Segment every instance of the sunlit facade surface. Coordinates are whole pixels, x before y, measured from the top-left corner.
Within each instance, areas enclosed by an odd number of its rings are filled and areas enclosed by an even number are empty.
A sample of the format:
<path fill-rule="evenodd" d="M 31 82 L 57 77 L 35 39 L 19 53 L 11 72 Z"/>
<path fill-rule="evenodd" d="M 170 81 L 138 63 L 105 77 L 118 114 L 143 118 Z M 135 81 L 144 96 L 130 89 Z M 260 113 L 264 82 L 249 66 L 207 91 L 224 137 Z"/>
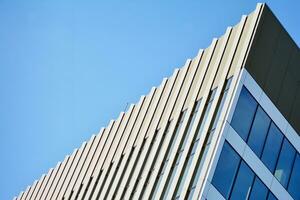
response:
<path fill-rule="evenodd" d="M 223 36 L 213 40 L 208 48 L 200 50 L 195 58 L 187 60 L 183 67 L 175 70 L 172 76 L 164 79 L 160 85 L 151 89 L 149 94 L 141 97 L 139 102 L 132 104 L 126 112 L 122 112 L 117 120 L 112 120 L 108 125 L 59 163 L 15 198 L 19 200 L 34 199 L 94 200 L 99 199 L 205 199 L 209 200 L 228 199 L 236 200 L 241 199 L 279 199 L 286 200 L 291 199 L 300 200 L 300 139 L 298 134 L 300 129 L 300 54 L 299 49 L 270 10 L 265 4 L 258 4 L 255 10 L 248 15 L 243 16 L 238 24 L 228 28 Z"/>

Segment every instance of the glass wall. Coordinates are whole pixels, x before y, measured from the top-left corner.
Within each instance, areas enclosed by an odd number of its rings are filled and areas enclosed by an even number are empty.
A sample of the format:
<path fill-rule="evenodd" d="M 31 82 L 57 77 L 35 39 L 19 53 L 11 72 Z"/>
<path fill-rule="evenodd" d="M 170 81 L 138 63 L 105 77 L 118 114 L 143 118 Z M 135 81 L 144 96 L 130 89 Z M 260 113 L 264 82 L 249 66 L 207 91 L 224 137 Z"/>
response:
<path fill-rule="evenodd" d="M 295 200 L 300 200 L 300 194 L 299 190 L 300 186 L 299 187 L 300 179 L 300 156 L 298 153 L 295 159 L 294 165 L 291 176 L 288 188 L 288 192 L 292 195 Z"/>
<path fill-rule="evenodd" d="M 249 136 L 248 140 L 248 144 L 252 150 L 256 153 L 256 155 L 260 156 L 262 152 L 262 150 L 266 137 L 270 124 L 271 121 L 269 117 L 263 110 L 261 107 L 258 107 L 253 123 Z"/>
<path fill-rule="evenodd" d="M 212 183 L 225 198 L 228 199 L 234 180 L 236 172 L 237 172 L 240 161 L 240 157 L 239 156 L 231 147 L 228 143 L 225 143 L 222 150 L 213 178 Z"/>
<path fill-rule="evenodd" d="M 279 155 L 275 172 L 275 176 L 281 184 L 286 188 L 289 180 L 293 165 L 294 159 L 296 152 L 296 151 L 293 147 L 288 141 L 287 138 L 286 140 L 285 138 L 282 146 L 281 151 Z"/>
<path fill-rule="evenodd" d="M 255 174 L 252 170 L 240 157 L 234 150 L 229 143 L 225 142 L 222 149 L 217 165 L 213 178 L 212 183 L 217 190 L 227 199 L 234 200 L 240 200 L 251 199 L 255 200 L 262 199 L 276 199 L 275 197 Z"/>
<path fill-rule="evenodd" d="M 300 190 L 295 189 L 300 186 L 300 173 L 299 154 L 275 124 L 256 101 L 245 87 L 243 87 L 231 122 L 232 126 L 240 136 L 248 145 L 251 149 L 260 159 L 281 184 L 285 187 L 294 199 L 300 199 Z"/>
<path fill-rule="evenodd" d="M 267 199 L 268 191 L 267 187 L 266 187 L 258 177 L 256 177 L 253 184 L 251 195 L 250 194 L 249 200 L 257 200 L 262 199 L 260 200 Z"/>
<path fill-rule="evenodd" d="M 231 123 L 233 127 L 239 134 L 244 140 L 247 140 L 248 136 L 250 130 L 257 106 L 258 105 L 256 101 L 251 95 L 245 87 L 243 87 L 241 91 L 239 99 L 236 106 L 236 109 L 233 116 L 232 121 Z"/>
<path fill-rule="evenodd" d="M 235 200 L 242 199 L 240 200 L 248 199 L 252 187 L 252 183 L 254 179 L 254 172 L 249 168 L 245 162 L 241 162 L 235 181 L 234 186 L 231 193 L 230 199 Z"/>
<path fill-rule="evenodd" d="M 268 133 L 267 138 L 265 143 L 263 152 L 261 158 L 262 161 L 271 172 L 273 173 L 275 169 L 278 156 L 280 152 L 281 144 L 283 140 L 283 135 L 274 123 L 272 123 Z"/>

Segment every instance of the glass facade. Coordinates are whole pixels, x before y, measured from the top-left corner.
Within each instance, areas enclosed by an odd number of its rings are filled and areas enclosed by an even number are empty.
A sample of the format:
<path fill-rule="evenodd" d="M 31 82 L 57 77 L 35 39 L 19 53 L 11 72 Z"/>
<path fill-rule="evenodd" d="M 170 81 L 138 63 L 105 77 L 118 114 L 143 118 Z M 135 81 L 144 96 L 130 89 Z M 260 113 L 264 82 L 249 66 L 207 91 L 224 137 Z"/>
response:
<path fill-rule="evenodd" d="M 288 140 L 270 118 L 258 104 L 247 89 L 243 86 L 231 123 L 232 126 L 240 136 L 248 145 L 251 149 L 270 171 L 294 199 L 300 199 L 300 191 L 295 188 L 299 188 L 300 182 L 300 173 L 299 154 Z M 267 199 L 272 199 L 273 197 L 269 195 Z"/>
<path fill-rule="evenodd" d="M 262 199 L 260 200 L 267 199 L 268 194 L 268 190 L 267 188 L 257 176 L 254 181 L 254 183 L 252 189 L 251 196 L 250 194 L 249 200 L 257 200 Z"/>
<path fill-rule="evenodd" d="M 266 137 L 269 127 L 271 121 L 269 117 L 263 110 L 261 107 L 258 107 L 253 123 L 252 128 L 250 132 L 248 140 L 248 144 L 253 151 L 259 156 L 261 155 L 262 150 Z"/>
<path fill-rule="evenodd" d="M 250 194 L 251 189 L 253 180 L 254 180 L 254 172 L 249 168 L 245 162 L 241 162 L 235 181 L 234 186 L 231 193 L 230 199 L 235 200 L 241 200 L 248 199 Z"/>
<path fill-rule="evenodd" d="M 300 177 L 300 156 L 298 153 L 295 159 L 294 166 L 292 172 L 291 177 L 289 182 L 288 191 L 293 197 L 296 200 L 300 200 L 300 193 L 299 189 Z"/>
<path fill-rule="evenodd" d="M 232 121 L 231 123 L 233 127 L 239 134 L 244 140 L 247 140 L 250 128 L 251 128 L 252 122 L 258 105 L 256 101 L 245 87 L 243 87 L 238 101 L 237 103 L 235 112 L 233 116 Z"/>
<path fill-rule="evenodd" d="M 296 151 L 293 147 L 288 141 L 289 140 L 285 139 L 284 140 L 278 160 L 275 172 L 275 176 L 280 183 L 285 187 L 287 187 L 287 186 L 292 169 L 295 155 Z"/>
<path fill-rule="evenodd" d="M 281 144 L 283 140 L 283 135 L 274 123 L 272 123 L 268 133 L 266 141 L 263 152 L 261 158 L 262 161 L 271 172 L 273 173 L 275 169 L 278 156 L 280 152 Z"/>
<path fill-rule="evenodd" d="M 272 198 L 276 199 L 275 197 L 255 174 L 252 170 L 241 158 L 230 145 L 229 143 L 225 142 L 222 149 L 217 165 L 213 178 L 212 183 L 217 190 L 222 194 L 225 199 L 237 200 L 254 199 L 266 199 L 269 195 L 272 200 Z"/>
<path fill-rule="evenodd" d="M 238 167 L 240 162 L 240 158 L 236 152 L 232 149 L 228 143 L 225 143 L 222 150 L 217 166 L 212 183 L 225 198 L 228 199 L 230 194 L 230 191 L 234 182 L 235 175 L 238 169 Z"/>

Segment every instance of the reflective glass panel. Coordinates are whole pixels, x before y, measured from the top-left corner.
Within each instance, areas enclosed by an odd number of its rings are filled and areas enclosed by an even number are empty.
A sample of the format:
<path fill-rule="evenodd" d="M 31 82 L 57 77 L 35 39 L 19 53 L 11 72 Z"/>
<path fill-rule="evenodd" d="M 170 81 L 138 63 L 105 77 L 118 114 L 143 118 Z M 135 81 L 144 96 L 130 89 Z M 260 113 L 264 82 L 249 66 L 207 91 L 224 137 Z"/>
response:
<path fill-rule="evenodd" d="M 279 129 L 278 129 L 274 123 L 272 123 L 267 137 L 264 149 L 262 155 L 261 159 L 262 161 L 273 174 L 275 168 L 277 159 L 280 151 L 280 147 L 282 142 L 283 136 Z"/>
<path fill-rule="evenodd" d="M 277 198 L 270 192 L 269 191 L 269 195 L 267 200 L 277 200 Z"/>
<path fill-rule="evenodd" d="M 230 199 L 233 200 L 243 200 L 248 199 L 251 190 L 252 184 L 254 178 L 254 174 L 253 172 L 247 165 L 243 160 L 242 162 L 239 169 L 234 185 L 231 195 Z"/>
<path fill-rule="evenodd" d="M 214 175 L 212 182 L 212 183 L 223 196 L 227 199 L 233 183 L 236 172 L 237 171 L 240 160 L 239 156 L 232 148 L 227 142 L 225 142 L 218 162 Z"/>
<path fill-rule="evenodd" d="M 257 156 L 260 157 L 263 147 L 268 130 L 270 123 L 271 120 L 270 119 L 266 113 L 265 113 L 261 107 L 258 107 L 252 127 L 250 133 L 249 138 L 247 143 Z"/>
<path fill-rule="evenodd" d="M 297 155 L 294 164 L 293 170 L 291 176 L 290 183 L 289 181 L 288 191 L 295 200 L 300 200 L 300 156 L 298 153 Z"/>
<path fill-rule="evenodd" d="M 283 145 L 280 153 L 279 158 L 274 175 L 283 186 L 286 187 L 288 183 L 291 172 L 295 154 L 296 152 L 294 148 L 289 142 L 287 139 L 284 139 Z"/>
<path fill-rule="evenodd" d="M 248 136 L 249 132 L 252 122 L 257 106 L 257 102 L 256 101 L 245 87 L 243 87 L 239 97 L 232 120 L 231 122 L 232 126 L 242 138 L 246 141 Z"/>
<path fill-rule="evenodd" d="M 258 177 L 256 177 L 251 191 L 249 200 L 260 200 L 267 199 L 268 192 L 268 188 L 266 187 Z"/>

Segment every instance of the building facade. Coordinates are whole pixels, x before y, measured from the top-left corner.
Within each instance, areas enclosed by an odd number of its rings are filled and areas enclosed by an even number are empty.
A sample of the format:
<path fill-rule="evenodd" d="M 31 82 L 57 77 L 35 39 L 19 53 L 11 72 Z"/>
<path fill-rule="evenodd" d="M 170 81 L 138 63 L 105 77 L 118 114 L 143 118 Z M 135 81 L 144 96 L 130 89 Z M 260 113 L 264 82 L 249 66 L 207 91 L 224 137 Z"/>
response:
<path fill-rule="evenodd" d="M 258 4 L 253 12 L 243 17 L 237 25 L 228 28 L 223 36 L 213 40 L 209 47 L 200 51 L 195 58 L 187 60 L 183 67 L 175 70 L 172 76 L 163 80 L 160 86 L 152 88 L 149 94 L 141 97 L 139 102 L 130 106 L 129 110 L 121 113 L 118 119 L 111 121 L 107 127 L 101 129 L 99 134 L 93 136 L 79 148 L 36 181 L 15 199 L 21 200 L 30 199 L 140 199 L 205 199 L 209 200 L 228 199 L 273 199 L 286 200 L 291 199 L 300 200 L 300 52 L 298 47 L 265 4 Z"/>

